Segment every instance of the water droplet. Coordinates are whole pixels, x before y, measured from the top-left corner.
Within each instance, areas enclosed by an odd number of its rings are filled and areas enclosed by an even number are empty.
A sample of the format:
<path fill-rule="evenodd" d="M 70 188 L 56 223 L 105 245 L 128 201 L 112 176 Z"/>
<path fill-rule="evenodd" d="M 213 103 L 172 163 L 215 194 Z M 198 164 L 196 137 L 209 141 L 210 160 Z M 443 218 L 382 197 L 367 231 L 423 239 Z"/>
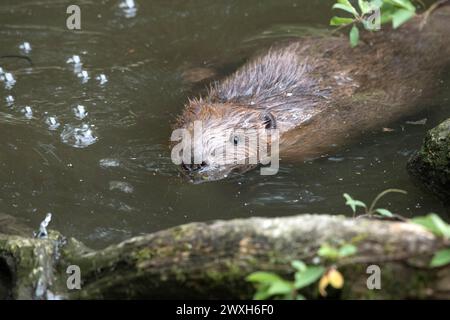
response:
<path fill-rule="evenodd" d="M 52 116 L 51 116 L 46 119 L 46 122 L 50 130 L 56 130 L 60 125 L 60 123 L 58 122 L 56 117 Z"/>
<path fill-rule="evenodd" d="M 82 64 L 81 59 L 78 55 L 74 55 L 65 62 L 73 65 L 74 71 L 77 74 L 81 72 L 82 70 Z"/>
<path fill-rule="evenodd" d="M 10 106 L 14 104 L 15 100 L 13 96 L 10 95 L 5 98 L 5 99 L 8 106 Z"/>
<path fill-rule="evenodd" d="M 77 105 L 74 109 L 74 113 L 76 118 L 81 120 L 85 118 L 88 114 L 88 113 L 83 105 Z"/>
<path fill-rule="evenodd" d="M 90 78 L 89 73 L 85 70 L 83 70 L 76 75 L 80 78 L 81 78 L 82 83 L 87 83 Z"/>
<path fill-rule="evenodd" d="M 30 106 L 26 106 L 22 109 L 22 113 L 23 112 L 25 117 L 28 119 L 34 118 L 33 117 L 33 111 L 31 107 Z"/>
<path fill-rule="evenodd" d="M 19 47 L 21 51 L 25 52 L 23 53 L 27 53 L 31 52 L 32 49 L 31 46 L 29 42 L 23 42 Z"/>
<path fill-rule="evenodd" d="M 93 130 L 93 126 L 86 124 L 82 124 L 79 128 L 71 125 L 65 125 L 63 130 L 60 136 L 63 143 L 72 146 L 76 148 L 85 148 L 97 142 L 98 138 Z"/>
<path fill-rule="evenodd" d="M 135 4 L 134 0 L 123 0 L 119 5 L 119 6 L 122 10 L 126 18 L 132 18 L 136 16 L 137 12 L 137 8 Z"/>
<path fill-rule="evenodd" d="M 66 61 L 66 63 L 71 64 L 80 64 L 80 65 L 82 64 L 81 61 L 80 57 L 78 55 L 74 55 Z"/>
<path fill-rule="evenodd" d="M 105 74 L 101 74 L 97 76 L 96 79 L 97 80 L 99 81 L 100 85 L 102 85 L 108 82 L 108 80 Z"/>
<path fill-rule="evenodd" d="M 5 87 L 6 89 L 10 89 L 15 85 L 16 81 L 12 73 L 6 72 L 2 75 L 1 74 L 0 79 L 5 82 Z"/>

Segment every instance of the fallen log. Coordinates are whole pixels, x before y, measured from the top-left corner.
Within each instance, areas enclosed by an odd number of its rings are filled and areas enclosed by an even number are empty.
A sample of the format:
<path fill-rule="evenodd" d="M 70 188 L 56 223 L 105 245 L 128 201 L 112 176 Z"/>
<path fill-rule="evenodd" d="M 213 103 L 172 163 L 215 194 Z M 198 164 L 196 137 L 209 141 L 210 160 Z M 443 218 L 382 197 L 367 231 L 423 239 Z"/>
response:
<path fill-rule="evenodd" d="M 57 232 L 51 230 L 47 239 L 0 234 L 0 294 L 10 299 L 108 299 L 112 298 L 125 299 L 143 298 L 154 299 L 169 298 L 173 299 L 214 298 L 251 298 L 254 291 L 253 286 L 244 280 L 247 275 L 256 271 L 271 271 L 285 277 L 292 277 L 291 261 L 298 259 L 310 264 L 317 261 L 317 250 L 325 243 L 332 245 L 351 243 L 357 247 L 356 254 L 334 262 L 344 276 L 345 283 L 339 298 L 348 299 L 378 298 L 383 299 L 425 298 L 450 298 L 450 266 L 428 268 L 430 259 L 435 252 L 449 245 L 444 239 L 435 236 L 420 226 L 412 223 L 348 218 L 341 216 L 319 215 L 300 215 L 280 218 L 254 218 L 206 223 L 192 223 L 134 238 L 98 251 L 91 250 L 73 238 L 66 238 Z M 367 277 L 366 268 L 373 263 L 381 267 L 382 290 L 368 290 L 366 284 Z M 66 271 L 70 265 L 77 265 L 81 271 L 81 290 L 68 290 L 66 283 L 69 276 Z"/>

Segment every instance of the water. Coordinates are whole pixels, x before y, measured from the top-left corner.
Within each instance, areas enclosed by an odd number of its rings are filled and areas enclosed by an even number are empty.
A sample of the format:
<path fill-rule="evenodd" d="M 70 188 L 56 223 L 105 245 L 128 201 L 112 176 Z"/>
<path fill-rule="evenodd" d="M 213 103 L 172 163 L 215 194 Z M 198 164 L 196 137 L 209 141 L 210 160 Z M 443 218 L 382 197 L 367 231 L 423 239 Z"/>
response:
<path fill-rule="evenodd" d="M 26 54 L 33 59 L 33 68 L 25 60 L 1 59 L 0 66 L 12 75 L 15 83 L 0 82 L 0 176 L 1 182 L 0 211 L 20 218 L 36 230 L 48 212 L 52 213 L 51 227 L 97 248 L 134 236 L 189 222 L 242 217 L 291 215 L 302 213 L 350 214 L 350 209 L 344 205 L 342 193 L 346 192 L 359 199 L 368 202 L 384 189 L 394 187 L 407 190 L 409 195 L 390 195 L 380 204 L 406 216 L 436 212 L 448 218 L 449 211 L 430 195 L 422 191 L 406 173 L 405 162 L 413 151 L 419 146 L 425 131 L 449 116 L 450 94 L 438 96 L 425 113 L 389 126 L 392 130 L 370 134 L 355 145 L 344 147 L 334 154 L 303 164 L 283 164 L 279 174 L 273 177 L 261 177 L 256 170 L 239 179 L 198 185 L 189 184 L 180 177 L 176 167 L 171 163 L 168 145 L 172 123 L 189 96 L 197 95 L 201 88 L 183 80 L 183 74 L 194 68 L 218 69 L 222 75 L 230 72 L 248 55 L 261 47 L 264 41 L 248 40 L 279 33 L 285 24 L 298 32 L 320 32 L 315 28 L 326 27 L 332 13 L 330 9 L 332 1 L 241 0 L 153 1 L 78 1 L 82 11 L 82 31 L 66 30 L 66 9 L 73 1 L 3 0 L 0 9 L 0 55 Z M 23 43 L 28 43 L 31 50 L 24 50 Z"/>

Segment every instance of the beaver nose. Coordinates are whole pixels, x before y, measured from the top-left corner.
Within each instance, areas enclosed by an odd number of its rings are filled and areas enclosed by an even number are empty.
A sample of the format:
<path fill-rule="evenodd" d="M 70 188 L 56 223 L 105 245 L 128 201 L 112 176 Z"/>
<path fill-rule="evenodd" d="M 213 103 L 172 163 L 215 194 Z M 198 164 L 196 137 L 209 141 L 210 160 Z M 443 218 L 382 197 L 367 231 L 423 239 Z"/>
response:
<path fill-rule="evenodd" d="M 206 162 L 202 162 L 201 164 L 188 164 L 182 163 L 182 167 L 187 171 L 191 172 L 195 172 L 198 171 L 203 168 L 207 165 Z"/>

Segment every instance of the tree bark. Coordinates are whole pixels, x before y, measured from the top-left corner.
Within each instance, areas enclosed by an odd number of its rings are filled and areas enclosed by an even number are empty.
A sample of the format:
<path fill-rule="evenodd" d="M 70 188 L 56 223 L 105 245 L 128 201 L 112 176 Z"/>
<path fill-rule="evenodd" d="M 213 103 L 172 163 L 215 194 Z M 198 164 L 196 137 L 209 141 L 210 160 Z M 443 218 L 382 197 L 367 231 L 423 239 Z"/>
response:
<path fill-rule="evenodd" d="M 69 239 L 52 230 L 47 240 L 0 234 L 0 294 L 13 299 L 104 299 L 115 298 L 124 299 L 143 298 L 156 299 L 167 298 L 176 299 L 213 298 L 236 299 L 251 298 L 254 291 L 253 286 L 244 280 L 246 276 L 255 271 L 270 271 L 291 279 L 293 271 L 290 262 L 297 259 L 310 264 L 317 261 L 317 251 L 323 243 L 338 246 L 348 242 L 354 244 L 358 249 L 356 254 L 334 263 L 345 277 L 345 283 L 339 298 L 349 299 L 378 298 L 398 299 L 409 298 L 450 298 L 450 267 L 428 268 L 431 257 L 437 250 L 448 247 L 449 243 L 412 223 L 347 218 L 340 216 L 318 215 L 300 215 L 280 218 L 254 218 L 206 223 L 192 223 L 134 238 L 98 251 L 91 250 L 73 238 Z M 366 284 L 367 277 L 366 268 L 373 263 L 381 267 L 382 290 L 368 290 Z M 66 284 L 69 275 L 65 271 L 70 264 L 81 267 L 81 290 L 68 290 Z M 317 297 L 317 285 L 313 284 L 306 295 L 311 298 Z M 328 267 L 332 264 L 322 259 L 319 263 Z"/>

